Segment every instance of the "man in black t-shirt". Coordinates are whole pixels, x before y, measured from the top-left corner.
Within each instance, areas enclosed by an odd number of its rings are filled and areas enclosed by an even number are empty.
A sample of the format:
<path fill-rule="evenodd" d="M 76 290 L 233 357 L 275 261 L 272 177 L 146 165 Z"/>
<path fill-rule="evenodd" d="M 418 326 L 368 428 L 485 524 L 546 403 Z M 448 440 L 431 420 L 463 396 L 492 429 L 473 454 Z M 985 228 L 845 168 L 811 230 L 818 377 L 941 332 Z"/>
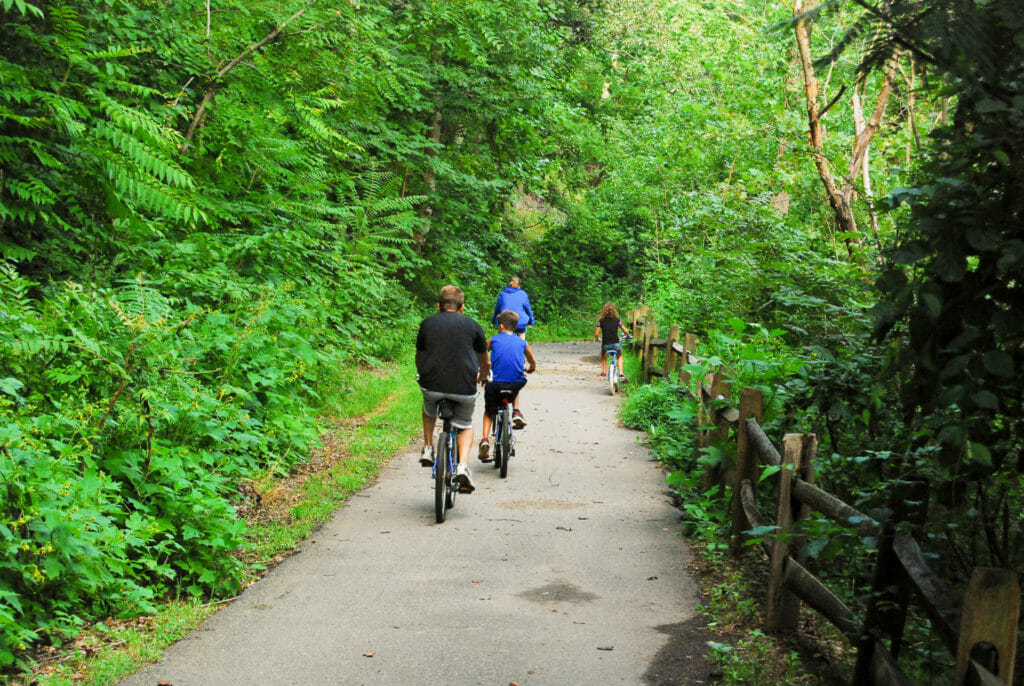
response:
<path fill-rule="evenodd" d="M 456 473 L 462 492 L 472 492 L 475 488 L 467 465 L 474 438 L 472 422 L 477 394 L 477 384 L 487 382 L 490 367 L 487 354 L 487 340 L 482 328 L 475 320 L 462 314 L 464 306 L 464 293 L 460 288 L 450 285 L 442 288 L 439 295 L 438 312 L 421 321 L 416 342 L 416 358 L 417 377 L 424 399 L 422 412 L 424 443 L 420 459 L 421 466 L 431 467 L 434 461 L 432 442 L 438 399 L 452 400 L 455 408 L 452 424 L 458 431 L 459 466 Z"/>

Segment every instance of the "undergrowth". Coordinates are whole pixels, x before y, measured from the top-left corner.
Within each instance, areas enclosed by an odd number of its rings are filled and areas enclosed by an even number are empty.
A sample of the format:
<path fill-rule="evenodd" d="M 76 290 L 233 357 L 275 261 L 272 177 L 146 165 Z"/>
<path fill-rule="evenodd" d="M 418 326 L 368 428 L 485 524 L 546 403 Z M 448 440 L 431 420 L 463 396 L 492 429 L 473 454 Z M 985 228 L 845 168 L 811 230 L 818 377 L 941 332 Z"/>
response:
<path fill-rule="evenodd" d="M 382 465 L 407 443 L 418 427 L 409 425 L 408 417 L 415 416 L 420 397 L 417 387 L 405 381 L 413 376 L 410 360 L 385 370 L 366 368 L 358 370 L 348 380 L 349 388 L 359 387 L 360 393 L 340 392 L 331 413 L 321 419 L 320 443 L 309 453 L 309 459 L 283 475 L 269 468 L 242 482 L 233 506 L 248 526 L 243 541 L 230 555 L 243 570 L 244 585 L 250 584 L 288 556 L 298 543 L 323 523 L 356 492 L 376 477 Z M 112 617 L 84 626 L 72 641 L 36 650 L 26 675 L 13 680 L 11 685 L 35 683 L 47 686 L 110 685 L 160 657 L 164 649 L 194 629 L 233 594 L 216 599 L 189 598 L 157 604 L 150 616 L 126 619 Z"/>
<path fill-rule="evenodd" d="M 730 332 L 710 332 L 708 347 L 722 354 L 684 367 L 683 382 L 665 380 L 632 387 L 620 409 L 623 423 L 646 432 L 647 445 L 666 469 L 667 479 L 680 510 L 682 530 L 700 557 L 698 567 L 701 574 L 706 625 L 714 638 L 708 642 L 709 655 L 715 663 L 717 678 L 725 684 L 841 684 L 846 660 L 845 642 L 813 612 L 804 612 L 797 632 L 787 636 L 768 635 L 763 628 L 766 615 L 764 591 L 767 585 L 767 560 L 759 550 L 750 546 L 739 560 L 729 555 L 731 489 L 721 486 L 721 475 L 733 469 L 735 456 L 728 440 L 701 446 L 698 431 L 712 427 L 699 424 L 705 413 L 716 409 L 713 403 L 702 409 L 696 399 L 699 392 L 697 385 L 712 369 L 727 364 L 734 375 L 734 385 L 756 385 L 766 391 L 765 424 L 771 423 L 786 404 L 786 388 L 780 382 L 802 368 L 802 363 L 775 332 L 734 320 Z"/>

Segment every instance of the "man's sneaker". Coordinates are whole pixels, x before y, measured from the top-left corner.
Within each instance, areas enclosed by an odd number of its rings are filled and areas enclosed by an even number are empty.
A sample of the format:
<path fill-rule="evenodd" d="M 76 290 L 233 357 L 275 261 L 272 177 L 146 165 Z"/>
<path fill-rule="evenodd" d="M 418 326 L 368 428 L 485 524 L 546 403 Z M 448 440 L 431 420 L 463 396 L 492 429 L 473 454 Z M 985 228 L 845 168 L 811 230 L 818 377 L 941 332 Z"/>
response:
<path fill-rule="evenodd" d="M 467 466 L 461 464 L 457 467 L 456 474 L 456 478 L 459 483 L 459 491 L 463 493 L 471 493 L 476 489 L 471 479 L 471 474 Z"/>
<path fill-rule="evenodd" d="M 521 429 L 526 426 L 526 422 L 520 410 L 517 409 L 513 411 L 513 416 L 512 420 L 514 429 Z"/>
<path fill-rule="evenodd" d="M 432 467 L 434 463 L 434 451 L 432 446 L 428 445 L 423 447 L 419 460 L 422 467 Z"/>
<path fill-rule="evenodd" d="M 492 461 L 490 454 L 490 442 L 488 438 L 480 440 L 478 456 L 479 460 L 484 463 L 488 463 Z"/>

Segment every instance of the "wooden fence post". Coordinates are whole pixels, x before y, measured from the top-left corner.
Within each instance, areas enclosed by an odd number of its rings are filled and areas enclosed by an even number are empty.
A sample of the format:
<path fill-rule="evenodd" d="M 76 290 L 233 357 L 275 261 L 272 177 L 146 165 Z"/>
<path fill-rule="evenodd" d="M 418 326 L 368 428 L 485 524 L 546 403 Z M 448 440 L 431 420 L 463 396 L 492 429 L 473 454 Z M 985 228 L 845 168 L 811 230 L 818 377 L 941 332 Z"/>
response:
<path fill-rule="evenodd" d="M 711 375 L 710 391 L 710 402 L 707 408 L 707 418 L 714 428 L 706 432 L 704 443 L 706 447 L 715 443 L 724 443 L 729 437 L 730 422 L 723 415 L 722 408 L 716 408 L 715 403 L 722 397 L 727 398 L 731 392 L 731 380 L 725 372 L 717 371 Z M 707 487 L 728 482 L 728 475 L 725 467 L 720 466 L 705 469 L 703 483 Z"/>
<path fill-rule="evenodd" d="M 878 537 L 878 555 L 873 576 L 871 596 L 868 601 L 857 649 L 857 657 L 854 668 L 854 681 L 859 682 L 870 678 L 876 646 L 886 647 L 881 641 L 887 637 L 889 641 L 887 652 L 896 660 L 902 648 L 904 629 L 912 597 L 912 587 L 894 548 L 897 522 L 908 523 L 918 529 L 926 520 L 929 485 L 922 481 L 912 481 L 904 484 L 894 491 L 891 499 L 893 518 L 884 524 Z"/>
<path fill-rule="evenodd" d="M 684 353 L 681 361 L 684 366 L 689 363 L 689 355 L 694 354 L 696 350 L 697 338 L 694 334 L 687 333 L 684 337 Z M 681 370 L 679 374 L 679 384 L 688 387 L 690 383 L 691 377 L 689 372 Z"/>
<path fill-rule="evenodd" d="M 735 556 L 740 555 L 744 550 L 742 532 L 748 529 L 750 525 L 746 518 L 740 499 L 743 480 L 750 480 L 756 492 L 759 470 L 759 456 L 757 450 L 752 447 L 747 432 L 747 419 L 754 416 L 760 424 L 763 417 L 763 394 L 761 390 L 745 386 L 741 391 L 741 395 L 737 433 L 737 457 L 735 477 L 733 483 L 731 506 L 732 521 L 730 551 Z"/>
<path fill-rule="evenodd" d="M 674 349 L 674 344 L 679 341 L 679 327 L 674 325 L 670 327 L 668 338 L 666 342 L 666 349 L 664 367 L 665 378 L 670 380 L 670 376 L 677 366 L 677 355 Z"/>
<path fill-rule="evenodd" d="M 780 528 L 779 534 L 791 534 L 794 522 L 806 515 L 807 506 L 795 508 L 792 493 L 793 480 L 801 473 L 810 474 L 811 462 L 817 447 L 817 438 L 812 434 L 786 434 L 783 443 L 783 460 L 780 472 L 777 524 Z M 795 630 L 799 614 L 800 599 L 784 586 L 786 559 L 790 553 L 799 547 L 793 539 L 783 540 L 777 536 L 773 542 L 770 566 L 767 630 L 775 632 Z"/>
<path fill-rule="evenodd" d="M 963 599 L 957 656 L 955 686 L 963 686 L 966 682 L 969 662 L 973 659 L 990 672 L 1003 684 L 1012 685 L 1017 641 L 1017 625 L 1020 606 L 1020 589 L 1016 574 L 1010 570 L 990 568 L 975 568 Z"/>
<path fill-rule="evenodd" d="M 658 328 L 656 323 L 651 321 L 645 323 L 643 355 L 642 360 L 642 382 L 646 384 L 650 382 L 654 365 L 655 350 L 651 345 L 651 341 L 657 337 Z"/>
<path fill-rule="evenodd" d="M 634 310 L 632 314 L 631 333 L 633 340 L 633 347 L 636 350 L 640 344 L 643 321 L 643 308 L 640 309 Z"/>

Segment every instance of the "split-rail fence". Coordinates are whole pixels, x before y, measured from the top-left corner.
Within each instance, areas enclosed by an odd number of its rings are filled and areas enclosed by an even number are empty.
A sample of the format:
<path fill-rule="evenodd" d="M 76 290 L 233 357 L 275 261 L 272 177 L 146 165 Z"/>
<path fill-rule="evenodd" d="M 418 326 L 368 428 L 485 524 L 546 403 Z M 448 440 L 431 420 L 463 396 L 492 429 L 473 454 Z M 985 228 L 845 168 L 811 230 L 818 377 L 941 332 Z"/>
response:
<path fill-rule="evenodd" d="M 914 536 L 887 523 L 880 523 L 814 484 L 813 460 L 818 446 L 815 434 L 785 434 L 779 451 L 762 428 L 763 400 L 760 390 L 746 386 L 735 399 L 726 369 L 711 370 L 697 383 L 700 412 L 699 444 L 703 446 L 735 436 L 736 467 L 721 474 L 731 487 L 731 553 L 738 556 L 752 543 L 763 548 L 769 560 L 765 628 L 779 633 L 794 629 L 802 602 L 826 618 L 858 649 L 853 683 L 866 686 L 908 686 L 912 683 L 898 663 L 911 603 L 924 610 L 941 642 L 956 659 L 953 686 L 1012 685 L 1020 604 L 1019 580 L 1013 570 L 977 567 L 958 603 L 947 584 L 931 570 Z M 802 544 L 796 525 L 813 511 L 878 542 L 872 593 L 865 612 L 859 615 L 796 559 Z M 647 307 L 632 312 L 633 347 L 642 362 L 642 382 L 675 377 L 680 386 L 690 387 L 690 373 L 683 367 L 703 361 L 696 354 L 697 337 L 672 326 L 663 338 Z M 778 501 L 764 506 L 774 508 L 774 524 L 763 515 L 756 498 L 762 465 L 780 467 L 766 478 L 778 478 Z M 904 523 L 924 522 L 924 500 L 912 484 L 902 501 L 916 506 L 891 518 Z M 753 537 L 748 532 L 772 530 L 774 535 Z"/>

